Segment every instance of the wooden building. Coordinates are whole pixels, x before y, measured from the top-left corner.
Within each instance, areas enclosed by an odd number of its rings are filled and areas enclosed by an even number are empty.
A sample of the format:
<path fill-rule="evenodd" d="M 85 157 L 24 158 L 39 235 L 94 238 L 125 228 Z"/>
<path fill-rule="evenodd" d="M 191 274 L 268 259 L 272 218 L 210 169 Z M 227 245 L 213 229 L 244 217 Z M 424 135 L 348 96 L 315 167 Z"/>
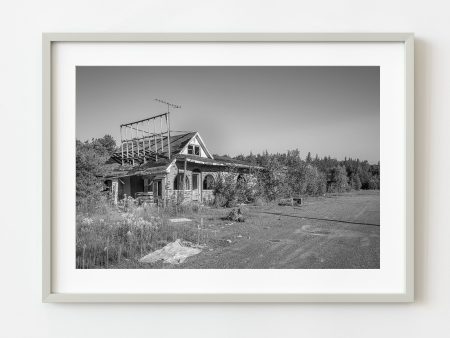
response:
<path fill-rule="evenodd" d="M 179 132 L 170 130 L 169 112 L 143 120 L 121 125 L 121 141 L 120 150 L 113 155 L 108 163 L 108 173 L 104 178 L 110 189 L 115 202 L 127 196 L 152 202 L 166 203 L 181 198 L 185 201 L 192 201 L 207 202 L 213 200 L 213 186 L 218 177 L 219 173 L 231 173 L 237 179 L 249 180 L 252 172 L 259 169 L 245 162 L 232 159 L 225 157 L 213 156 L 198 132 Z"/>

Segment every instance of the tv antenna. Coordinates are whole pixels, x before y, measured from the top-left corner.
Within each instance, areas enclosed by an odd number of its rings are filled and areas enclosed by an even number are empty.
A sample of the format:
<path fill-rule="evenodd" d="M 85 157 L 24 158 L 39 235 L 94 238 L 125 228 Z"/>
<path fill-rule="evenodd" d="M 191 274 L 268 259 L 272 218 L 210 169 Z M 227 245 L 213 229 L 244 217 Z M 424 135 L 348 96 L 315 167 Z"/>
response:
<path fill-rule="evenodd" d="M 167 105 L 167 111 L 166 120 L 168 128 L 168 149 L 169 159 L 171 158 L 171 154 L 170 135 L 170 108 L 178 109 L 182 107 L 181 106 L 156 98 L 154 100 L 160 103 Z"/>
<path fill-rule="evenodd" d="M 157 98 L 154 99 L 154 100 L 163 104 L 167 105 L 167 110 L 168 114 L 170 111 L 170 107 L 175 108 L 181 108 L 181 106 L 179 105 L 174 104 Z"/>

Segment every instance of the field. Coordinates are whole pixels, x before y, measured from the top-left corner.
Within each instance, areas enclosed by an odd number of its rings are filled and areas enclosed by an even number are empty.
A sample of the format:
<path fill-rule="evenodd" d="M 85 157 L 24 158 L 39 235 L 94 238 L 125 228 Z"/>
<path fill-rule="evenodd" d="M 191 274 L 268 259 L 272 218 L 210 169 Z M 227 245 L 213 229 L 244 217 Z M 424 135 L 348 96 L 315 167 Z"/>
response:
<path fill-rule="evenodd" d="M 308 198 L 303 206 L 297 207 L 272 205 L 263 207 L 255 206 L 242 207 L 246 218 L 244 223 L 234 223 L 219 219 L 228 212 L 222 209 L 207 209 L 195 218 L 197 225 L 203 217 L 204 229 L 198 232 L 208 232 L 211 240 L 200 254 L 189 258 L 181 265 L 172 265 L 164 264 L 164 267 L 187 268 L 285 268 L 347 268 L 351 269 L 360 268 L 379 268 L 380 246 L 379 207 L 379 192 L 365 191 L 318 198 Z M 183 226 L 192 226 L 190 223 Z"/>
<path fill-rule="evenodd" d="M 380 267 L 380 216 L 379 191 L 360 191 L 340 194 L 306 198 L 302 206 L 281 206 L 274 204 L 263 206 L 244 205 L 240 206 L 245 222 L 235 222 L 225 219 L 232 209 L 203 207 L 198 209 L 177 210 L 177 216 L 161 210 L 139 208 L 127 213 L 108 213 L 106 217 L 90 219 L 87 226 L 82 224 L 87 220 L 82 219 L 78 229 L 77 246 L 77 268 L 153 268 L 230 269 L 263 269 L 272 268 L 289 269 L 293 268 L 358 269 L 375 269 Z M 161 260 L 154 263 L 140 263 L 139 258 L 164 247 L 177 239 L 180 239 L 202 250 L 199 254 L 189 257 L 182 264 L 170 264 Z M 187 218 L 190 220 L 174 223 L 170 220 Z"/>

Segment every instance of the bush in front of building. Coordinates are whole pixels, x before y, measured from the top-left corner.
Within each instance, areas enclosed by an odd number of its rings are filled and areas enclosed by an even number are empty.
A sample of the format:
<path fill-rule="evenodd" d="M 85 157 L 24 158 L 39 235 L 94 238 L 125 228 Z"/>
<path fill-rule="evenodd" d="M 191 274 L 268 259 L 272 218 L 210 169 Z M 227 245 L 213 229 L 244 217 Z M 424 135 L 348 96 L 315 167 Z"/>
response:
<path fill-rule="evenodd" d="M 214 196 L 214 206 L 219 207 L 234 207 L 239 204 L 244 203 L 248 203 L 254 201 L 257 191 L 256 184 L 257 186 L 256 180 L 249 175 L 240 174 L 233 170 L 226 172 L 220 172 L 217 176 L 213 186 Z"/>

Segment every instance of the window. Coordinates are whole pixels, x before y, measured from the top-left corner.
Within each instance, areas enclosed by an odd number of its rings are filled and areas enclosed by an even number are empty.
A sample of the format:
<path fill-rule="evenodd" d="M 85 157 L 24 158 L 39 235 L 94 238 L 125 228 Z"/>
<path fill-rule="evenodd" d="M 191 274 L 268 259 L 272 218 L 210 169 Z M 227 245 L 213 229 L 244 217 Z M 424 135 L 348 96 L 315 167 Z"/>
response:
<path fill-rule="evenodd" d="M 188 145 L 188 154 L 193 155 L 200 156 L 200 147 L 197 145 Z"/>
<path fill-rule="evenodd" d="M 153 182 L 153 190 L 154 196 L 162 197 L 162 180 L 157 180 Z"/>
<path fill-rule="evenodd" d="M 214 179 L 212 175 L 208 174 L 204 179 L 203 184 L 203 189 L 206 190 L 212 190 L 214 185 Z"/>
<path fill-rule="evenodd" d="M 184 190 L 188 190 L 190 189 L 190 184 L 188 176 L 185 177 L 185 186 L 183 187 L 182 182 L 183 182 L 183 174 L 179 174 L 175 177 L 173 187 L 174 190 L 183 190 L 183 189 L 184 188 Z"/>

